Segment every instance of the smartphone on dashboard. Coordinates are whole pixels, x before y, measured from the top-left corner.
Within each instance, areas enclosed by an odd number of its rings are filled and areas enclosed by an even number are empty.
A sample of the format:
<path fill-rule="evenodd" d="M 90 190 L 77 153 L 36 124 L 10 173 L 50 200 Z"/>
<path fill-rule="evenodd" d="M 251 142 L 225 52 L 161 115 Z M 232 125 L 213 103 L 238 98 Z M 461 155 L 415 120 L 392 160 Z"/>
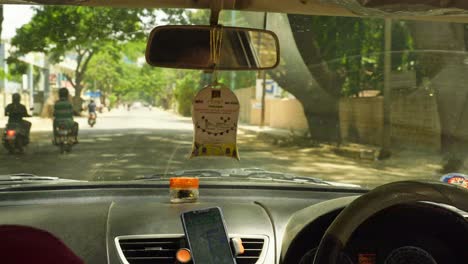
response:
<path fill-rule="evenodd" d="M 204 209 L 185 212 L 181 214 L 181 218 L 184 230 L 185 236 L 191 252 L 193 264 L 235 264 L 236 262 L 231 249 L 230 243 L 221 209 L 218 207 Z"/>

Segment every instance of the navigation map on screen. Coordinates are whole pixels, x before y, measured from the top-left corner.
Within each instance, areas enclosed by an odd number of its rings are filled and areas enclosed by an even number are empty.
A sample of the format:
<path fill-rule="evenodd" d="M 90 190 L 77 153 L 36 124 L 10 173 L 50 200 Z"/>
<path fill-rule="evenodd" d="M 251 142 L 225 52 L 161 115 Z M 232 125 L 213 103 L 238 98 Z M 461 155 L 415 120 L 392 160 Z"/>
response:
<path fill-rule="evenodd" d="M 210 208 L 210 209 L 194 212 L 187 212 L 182 215 L 186 227 L 184 227 L 187 239 L 189 243 L 194 263 L 199 264 L 236 264 L 232 254 L 229 242 L 223 222 L 221 211 L 217 208 Z"/>

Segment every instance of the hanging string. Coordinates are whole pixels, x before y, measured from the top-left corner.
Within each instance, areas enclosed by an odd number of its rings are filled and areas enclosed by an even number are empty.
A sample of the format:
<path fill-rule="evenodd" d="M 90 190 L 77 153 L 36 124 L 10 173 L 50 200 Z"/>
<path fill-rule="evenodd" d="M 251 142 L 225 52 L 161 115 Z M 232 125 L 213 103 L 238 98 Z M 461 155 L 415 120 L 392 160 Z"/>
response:
<path fill-rule="evenodd" d="M 221 48 L 223 36 L 223 26 L 219 25 L 214 27 L 210 30 L 210 55 L 211 61 L 213 64 L 213 68 L 212 81 L 214 86 L 218 86 L 218 79 L 217 70 L 220 60 L 221 52 Z"/>

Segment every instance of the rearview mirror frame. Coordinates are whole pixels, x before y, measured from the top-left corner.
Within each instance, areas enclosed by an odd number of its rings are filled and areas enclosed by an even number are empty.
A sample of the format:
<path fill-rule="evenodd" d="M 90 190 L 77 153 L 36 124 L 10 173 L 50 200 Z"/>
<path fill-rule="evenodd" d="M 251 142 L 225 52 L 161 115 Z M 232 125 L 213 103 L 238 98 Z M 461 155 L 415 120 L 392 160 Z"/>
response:
<path fill-rule="evenodd" d="M 256 68 L 244 67 L 217 67 L 216 69 L 213 67 L 198 67 L 176 66 L 171 63 L 154 63 L 150 58 L 151 48 L 155 40 L 155 36 L 158 32 L 162 30 L 173 29 L 208 29 L 210 30 L 215 28 L 217 26 L 201 25 L 166 25 L 156 27 L 152 30 L 149 36 L 147 43 L 145 55 L 146 62 L 151 66 L 155 67 L 159 67 L 179 69 L 185 69 L 198 70 L 211 71 L 215 70 L 224 71 L 244 71 L 249 70 L 253 71 L 266 70 L 270 70 L 275 68 L 279 65 L 280 61 L 280 51 L 279 40 L 277 36 L 273 31 L 260 29 L 240 27 L 222 27 L 223 29 L 232 30 L 239 30 L 244 31 L 259 32 L 267 34 L 271 36 L 275 42 L 276 54 L 276 60 L 273 66 L 267 67 Z"/>

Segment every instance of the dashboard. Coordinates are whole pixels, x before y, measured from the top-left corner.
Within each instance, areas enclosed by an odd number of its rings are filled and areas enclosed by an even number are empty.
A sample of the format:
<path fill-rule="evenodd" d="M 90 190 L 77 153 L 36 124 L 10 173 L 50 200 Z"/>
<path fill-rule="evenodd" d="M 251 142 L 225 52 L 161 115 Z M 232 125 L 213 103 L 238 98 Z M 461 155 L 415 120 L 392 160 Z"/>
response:
<path fill-rule="evenodd" d="M 42 187 L 0 192 L 0 224 L 10 224 L 31 226 L 48 231 L 56 236 L 87 263 L 137 264 L 142 263 L 175 263 L 175 252 L 186 245 L 179 213 L 189 210 L 218 206 L 223 210 L 229 236 L 242 238 L 246 252 L 237 257 L 237 264 L 306 263 L 308 257 L 313 258 L 314 250 L 318 245 L 323 234 L 340 210 L 365 191 L 360 190 L 268 185 L 249 186 L 240 184 L 232 185 L 201 185 L 199 202 L 187 204 L 173 204 L 169 202 L 168 185 L 150 184 L 129 186 L 121 184 L 94 185 L 90 184 L 71 187 Z M 435 204 L 419 203 L 395 207 L 380 213 L 369 219 L 353 234 L 351 241 L 343 254 L 344 263 L 362 264 L 445 263 L 466 263 L 467 256 L 468 230 L 466 221 L 459 212 Z M 402 262 L 406 255 L 419 258 L 422 262 Z"/>
<path fill-rule="evenodd" d="M 362 224 L 354 233 L 339 263 L 348 264 L 374 263 L 397 264 L 411 263 L 416 264 L 466 263 L 468 253 L 464 248 L 468 241 L 467 222 L 458 212 L 435 204 L 421 203 L 397 205 L 375 215 Z M 312 225 L 303 229 L 300 234 L 295 237 L 295 245 L 305 245 L 309 240 L 318 241 L 325 230 L 340 211 L 338 210 L 332 213 L 322 216 Z M 297 246 L 290 252 L 289 260 L 296 263 L 307 263 L 314 258 L 317 244 L 313 248 Z"/>

